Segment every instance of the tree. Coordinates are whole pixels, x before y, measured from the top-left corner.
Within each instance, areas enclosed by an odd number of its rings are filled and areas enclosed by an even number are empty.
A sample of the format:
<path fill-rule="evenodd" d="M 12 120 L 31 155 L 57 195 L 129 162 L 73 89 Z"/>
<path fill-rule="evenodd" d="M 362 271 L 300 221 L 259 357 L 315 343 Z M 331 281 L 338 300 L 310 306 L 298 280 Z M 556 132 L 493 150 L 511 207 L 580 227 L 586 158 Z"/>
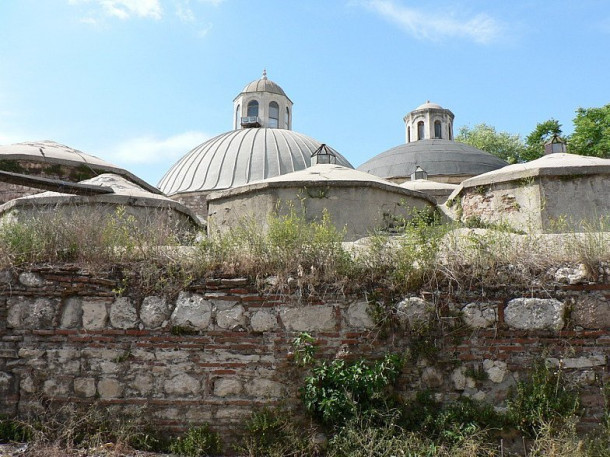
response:
<path fill-rule="evenodd" d="M 600 108 L 578 108 L 576 111 L 576 116 L 573 121 L 574 125 L 574 132 L 571 137 L 568 144 L 568 151 L 575 154 L 602 157 L 600 158 L 610 158 L 610 103 Z"/>
<path fill-rule="evenodd" d="M 544 156 L 544 144 L 548 141 L 555 135 L 562 135 L 561 125 L 556 119 L 551 119 L 541 123 L 538 123 L 535 129 L 526 137 L 525 141 L 526 147 L 521 157 L 523 161 L 530 161 L 538 158 Z"/>
<path fill-rule="evenodd" d="M 497 132 L 495 128 L 484 123 L 481 123 L 472 128 L 465 126 L 461 127 L 458 134 L 455 139 L 462 142 L 492 154 L 510 163 L 515 163 L 522 160 L 522 156 L 525 151 L 525 146 L 519 134 L 512 134 L 505 132 Z"/>

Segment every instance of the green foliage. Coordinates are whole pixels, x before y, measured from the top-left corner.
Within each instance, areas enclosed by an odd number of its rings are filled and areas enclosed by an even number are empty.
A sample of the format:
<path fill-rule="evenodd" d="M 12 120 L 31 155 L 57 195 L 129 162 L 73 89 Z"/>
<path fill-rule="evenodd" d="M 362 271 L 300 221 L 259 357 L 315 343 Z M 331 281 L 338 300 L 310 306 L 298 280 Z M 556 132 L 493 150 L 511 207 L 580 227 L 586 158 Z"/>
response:
<path fill-rule="evenodd" d="M 254 456 L 282 457 L 286 456 L 295 457 L 307 457 L 317 455 L 318 451 L 312 438 L 315 431 L 312 427 L 301 423 L 290 414 L 279 410 L 264 409 L 253 414 L 246 424 L 246 431 L 240 444 L 236 450 L 240 455 Z"/>
<path fill-rule="evenodd" d="M 0 160 L 0 170 L 3 171 L 17 173 L 24 173 L 26 170 L 18 161 L 14 160 L 7 159 L 4 159 Z"/>
<path fill-rule="evenodd" d="M 209 429 L 209 423 L 202 426 L 192 428 L 187 431 L 184 435 L 173 440 L 169 447 L 170 452 L 181 456 L 194 457 L 217 455 L 221 454 L 221 446 L 220 439 L 217 433 Z"/>
<path fill-rule="evenodd" d="M 555 135 L 560 136 L 562 132 L 560 123 L 556 119 L 551 119 L 537 124 L 535 129 L 527 136 L 525 141 L 526 147 L 521 157 L 523 161 L 530 161 L 543 156 L 545 151 L 544 148 L 544 144 L 548 141 Z"/>
<path fill-rule="evenodd" d="M 401 371 L 403 364 L 402 358 L 397 355 L 386 355 L 384 359 L 370 363 L 363 360 L 351 362 L 339 359 L 328 362 L 322 362 L 311 370 L 311 375 L 306 377 L 304 385 L 301 389 L 301 396 L 307 410 L 327 425 L 337 426 L 359 415 L 371 412 L 385 404 L 389 398 L 387 388 L 395 382 Z"/>
<path fill-rule="evenodd" d="M 295 363 L 300 366 L 304 366 L 312 364 L 314 361 L 314 356 L 316 351 L 315 340 L 309 333 L 301 332 L 298 336 L 294 338 L 292 343 Z"/>
<path fill-rule="evenodd" d="M 492 429 L 502 429 L 506 424 L 506 418 L 496 412 L 490 404 L 477 402 L 469 398 L 461 397 L 454 402 L 444 405 L 435 400 L 431 392 L 423 391 L 417 394 L 415 398 L 407 403 L 402 414 L 401 423 L 406 430 L 424 434 L 437 442 L 452 444 L 457 444 L 475 433 L 481 434 Z"/>
<path fill-rule="evenodd" d="M 529 436 L 535 436 L 546 423 L 555 426 L 560 426 L 579 412 L 579 395 L 576 389 L 568 385 L 560 368 L 555 369 L 541 360 L 536 363 L 528 380 L 518 382 L 516 387 L 510 394 L 507 402 L 509 417 L 518 429 Z"/>
<path fill-rule="evenodd" d="M 480 123 L 473 128 L 466 126 L 461 127 L 458 134 L 455 138 L 455 140 L 469 145 L 485 151 L 497 157 L 510 163 L 514 163 L 522 161 L 522 156 L 526 149 L 521 138 L 518 134 L 512 134 L 505 132 L 497 132 L 495 128 L 484 123 Z"/>
<path fill-rule="evenodd" d="M 569 140 L 568 145 L 568 150 L 570 153 L 589 156 L 595 156 L 603 158 L 610 158 L 610 103 L 604 106 L 597 108 L 578 108 L 576 112 L 576 116 L 573 121 L 574 125 L 574 131 Z"/>
<path fill-rule="evenodd" d="M 175 325 L 170 328 L 170 333 L 175 336 L 182 336 L 195 335 L 199 333 L 196 329 L 193 329 L 189 327 Z"/>
<path fill-rule="evenodd" d="M 23 442 L 31 441 L 32 433 L 28 426 L 22 422 L 4 416 L 0 416 L 0 443 Z"/>

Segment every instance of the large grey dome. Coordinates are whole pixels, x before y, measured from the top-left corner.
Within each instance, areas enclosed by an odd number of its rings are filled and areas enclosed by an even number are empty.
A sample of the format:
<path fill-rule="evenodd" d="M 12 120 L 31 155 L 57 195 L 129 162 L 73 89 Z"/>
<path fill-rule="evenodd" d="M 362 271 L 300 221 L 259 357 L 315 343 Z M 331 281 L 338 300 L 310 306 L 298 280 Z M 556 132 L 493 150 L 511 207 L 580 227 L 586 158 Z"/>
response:
<path fill-rule="evenodd" d="M 463 176 L 470 177 L 498 169 L 507 165 L 504 161 L 486 152 L 463 143 L 442 139 L 426 139 L 400 145 L 390 149 L 374 157 L 356 169 L 387 179 L 409 178 L 418 165 L 428 173 L 428 177 L 432 179 L 440 177 L 458 177 Z"/>
<path fill-rule="evenodd" d="M 165 175 L 157 185 L 166 195 L 174 195 L 180 193 L 219 190 L 230 188 L 304 169 L 311 165 L 311 155 L 322 144 L 315 139 L 290 130 L 261 128 L 235 130 L 222 134 L 203 143 L 192 150 L 176 163 Z M 336 151 L 331 149 L 337 158 L 337 165 L 354 168 L 345 158 Z"/>

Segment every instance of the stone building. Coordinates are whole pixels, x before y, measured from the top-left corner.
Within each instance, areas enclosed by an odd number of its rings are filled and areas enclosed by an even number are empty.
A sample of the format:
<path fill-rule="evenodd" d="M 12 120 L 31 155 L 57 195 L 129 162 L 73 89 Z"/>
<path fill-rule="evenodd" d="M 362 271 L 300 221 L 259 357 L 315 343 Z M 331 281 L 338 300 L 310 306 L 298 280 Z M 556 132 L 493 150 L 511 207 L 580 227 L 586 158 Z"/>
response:
<path fill-rule="evenodd" d="M 261 78 L 248 84 L 234 100 L 234 109 L 233 130 L 217 136 L 197 146 L 173 165 L 160 181 L 158 186 L 166 195 L 189 206 L 201 217 L 207 217 L 206 196 L 211 192 L 235 187 L 305 169 L 311 165 L 311 156 L 321 146 L 320 142 L 308 136 L 292 130 L 292 102 L 280 86 L 268 79 L 265 71 Z M 349 161 L 333 149 L 338 164 L 346 167 L 353 168 Z"/>
<path fill-rule="evenodd" d="M 133 223 L 139 226 L 144 226 L 160 222 L 165 223 L 169 227 L 173 227 L 176 235 L 194 232 L 200 228 L 200 223 L 194 214 L 185 206 L 158 193 L 153 193 L 117 174 L 106 173 L 90 179 L 84 180 L 70 187 L 71 193 L 66 193 L 50 191 L 40 192 L 40 189 L 36 189 L 38 193 L 14 199 L 0 206 L 0 221 L 13 220 L 26 222 L 29 218 L 47 214 L 52 215 L 62 214 L 70 217 L 76 212 L 89 211 L 97 217 L 116 214 L 118 207 L 124 208 L 125 216 L 133 216 Z"/>
<path fill-rule="evenodd" d="M 409 219 L 415 210 L 434 209 L 436 205 L 434 199 L 420 192 L 409 190 L 369 174 L 334 164 L 316 164 L 306 169 L 233 188 L 208 195 L 208 232 L 224 232 L 237 225 L 246 218 L 255 222 L 264 229 L 266 228 L 268 215 L 275 211 L 284 215 L 292 208 L 303 213 L 308 220 L 319 220 L 325 210 L 334 224 L 340 230 L 345 228 L 345 241 L 352 241 L 368 235 L 377 230 L 390 230 L 397 220 Z"/>
<path fill-rule="evenodd" d="M 403 183 L 413 174 L 418 166 L 427 172 L 430 180 L 455 184 L 474 176 L 506 166 L 506 162 L 488 153 L 463 143 L 454 141 L 453 132 L 453 113 L 437 104 L 428 102 L 408 113 L 404 118 L 406 133 L 406 143 L 392 148 L 372 158 L 363 164 L 357 169 L 397 183 Z"/>
<path fill-rule="evenodd" d="M 446 204 L 456 217 L 464 221 L 470 218 L 475 218 L 488 223 L 506 223 L 517 230 L 551 233 L 579 230 L 607 231 L 610 212 L 610 159 L 606 159 L 563 153 L 553 153 L 530 162 L 512 165 L 468 179 L 452 194 Z M 600 218 L 606 218 L 606 227 L 600 227 Z"/>
<path fill-rule="evenodd" d="M 128 171 L 91 155 L 64 145 L 51 141 L 39 141 L 0 146 L 0 171 L 30 176 L 35 176 L 65 181 L 74 183 L 94 177 L 104 173 L 112 173 L 120 176 L 153 194 L 161 194 L 159 190 Z M 16 198 L 39 193 L 41 189 L 20 184 L 11 183 L 4 179 L 0 179 L 0 205 Z"/>

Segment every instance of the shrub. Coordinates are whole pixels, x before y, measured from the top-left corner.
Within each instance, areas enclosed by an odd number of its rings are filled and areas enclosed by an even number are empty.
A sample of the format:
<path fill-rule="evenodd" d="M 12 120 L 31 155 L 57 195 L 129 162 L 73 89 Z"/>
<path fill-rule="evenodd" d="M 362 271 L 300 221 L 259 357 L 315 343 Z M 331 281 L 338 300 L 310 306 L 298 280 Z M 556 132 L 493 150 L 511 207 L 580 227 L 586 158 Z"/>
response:
<path fill-rule="evenodd" d="M 383 408 L 390 400 L 387 390 L 388 386 L 394 383 L 400 374 L 404 362 L 398 355 L 387 355 L 384 359 L 371 363 L 361 360 L 350 362 L 340 359 L 329 362 L 323 362 L 313 368 L 310 375 L 305 378 L 305 383 L 301 390 L 302 399 L 307 410 L 327 425 L 339 425 L 361 414 L 373 413 L 377 408 Z"/>
<path fill-rule="evenodd" d="M 529 378 L 518 382 L 515 389 L 510 392 L 507 402 L 509 417 L 517 428 L 528 436 L 536 436 L 543 426 L 553 426 L 560 427 L 568 420 L 577 414 L 579 409 L 579 402 L 578 393 L 576 389 L 568 385 L 560 368 L 555 369 L 542 360 L 536 363 Z"/>
<path fill-rule="evenodd" d="M 246 426 L 246 431 L 241 443 L 236 449 L 239 454 L 251 457 L 259 456 L 280 457 L 286 456 L 297 457 L 307 457 L 317 455 L 320 451 L 316 445 L 314 438 L 315 430 L 311 425 L 304 424 L 288 413 L 278 410 L 264 409 L 252 415 Z"/>
<path fill-rule="evenodd" d="M 21 442 L 28 442 L 32 437 L 31 431 L 25 423 L 12 419 L 6 417 L 0 416 L 0 443 Z"/>
<path fill-rule="evenodd" d="M 194 457 L 213 455 L 217 455 L 221 453 L 221 446 L 220 439 L 217 433 L 210 430 L 209 425 L 207 424 L 189 429 L 184 435 L 173 440 L 169 447 L 170 452 L 177 454 L 181 456 Z"/>

